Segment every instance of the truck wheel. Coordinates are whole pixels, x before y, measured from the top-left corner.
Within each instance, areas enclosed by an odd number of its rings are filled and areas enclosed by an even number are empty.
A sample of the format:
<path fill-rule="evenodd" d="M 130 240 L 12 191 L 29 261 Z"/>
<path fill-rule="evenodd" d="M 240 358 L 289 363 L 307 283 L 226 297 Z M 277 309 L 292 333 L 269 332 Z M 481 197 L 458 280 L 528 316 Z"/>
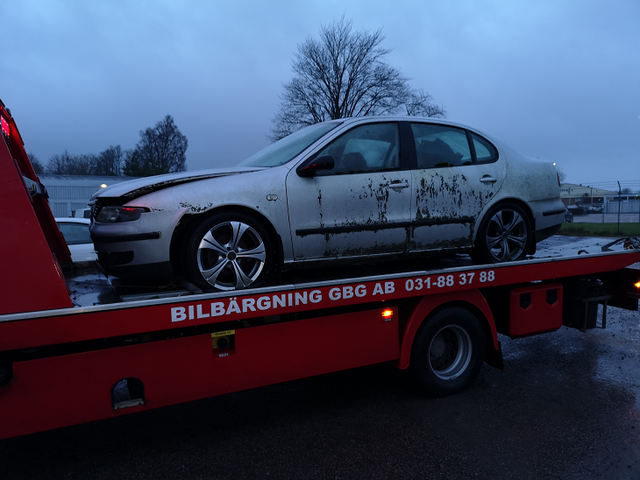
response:
<path fill-rule="evenodd" d="M 473 258 L 480 263 L 494 263 L 523 260 L 531 250 L 533 238 L 533 233 L 530 219 L 523 209 L 514 203 L 504 203 L 495 206 L 488 211 L 481 223 L 477 233 Z"/>
<path fill-rule="evenodd" d="M 221 290 L 228 291 L 260 286 L 270 276 L 275 260 L 273 244 L 266 229 L 250 216 L 240 213 L 222 213 L 211 216 L 196 228 L 187 243 L 186 254 L 186 272 L 189 280 L 205 291 Z"/>
<path fill-rule="evenodd" d="M 445 396 L 462 392 L 474 381 L 484 361 L 485 349 L 484 331 L 477 317 L 467 309 L 459 307 L 450 307 L 439 311 L 425 321 L 419 329 L 414 340 L 411 358 L 411 365 L 416 379 L 420 387 L 427 393 L 434 396 Z"/>

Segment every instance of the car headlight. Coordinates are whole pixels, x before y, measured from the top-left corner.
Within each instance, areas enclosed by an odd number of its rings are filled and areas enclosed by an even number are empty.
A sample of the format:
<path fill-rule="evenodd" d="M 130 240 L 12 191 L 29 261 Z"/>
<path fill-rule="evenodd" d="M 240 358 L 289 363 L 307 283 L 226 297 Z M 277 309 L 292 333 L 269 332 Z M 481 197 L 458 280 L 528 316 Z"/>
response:
<path fill-rule="evenodd" d="M 106 206 L 104 206 L 99 211 L 95 221 L 101 223 L 109 223 L 126 222 L 138 220 L 140 218 L 141 214 L 149 211 L 149 209 L 141 207 Z"/>

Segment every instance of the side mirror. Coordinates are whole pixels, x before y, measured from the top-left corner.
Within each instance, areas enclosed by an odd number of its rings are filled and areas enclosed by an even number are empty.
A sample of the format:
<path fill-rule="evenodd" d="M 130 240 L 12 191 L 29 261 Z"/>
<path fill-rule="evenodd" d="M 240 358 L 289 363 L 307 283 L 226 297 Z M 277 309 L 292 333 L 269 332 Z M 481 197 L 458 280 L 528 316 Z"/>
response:
<path fill-rule="evenodd" d="M 310 159 L 305 162 L 296 169 L 297 174 L 302 177 L 313 177 L 317 171 L 324 170 L 330 170 L 334 168 L 335 163 L 333 157 L 330 155 L 325 155 Z"/>

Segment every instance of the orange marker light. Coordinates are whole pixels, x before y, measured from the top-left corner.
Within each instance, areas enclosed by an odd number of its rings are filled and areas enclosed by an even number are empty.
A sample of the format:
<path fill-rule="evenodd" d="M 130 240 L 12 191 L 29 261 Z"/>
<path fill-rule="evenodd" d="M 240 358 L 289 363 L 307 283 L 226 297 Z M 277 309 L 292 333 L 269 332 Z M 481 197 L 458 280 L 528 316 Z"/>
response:
<path fill-rule="evenodd" d="M 387 310 L 382 311 L 382 315 L 383 321 L 391 321 L 392 319 L 394 314 L 393 310 L 389 309 L 385 309 Z"/>

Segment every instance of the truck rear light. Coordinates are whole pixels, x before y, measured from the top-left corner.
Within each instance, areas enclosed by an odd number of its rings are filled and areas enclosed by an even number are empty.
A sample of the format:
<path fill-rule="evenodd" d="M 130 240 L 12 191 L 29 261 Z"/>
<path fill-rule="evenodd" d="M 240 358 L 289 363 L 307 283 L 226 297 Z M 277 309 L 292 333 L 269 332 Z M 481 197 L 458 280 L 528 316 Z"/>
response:
<path fill-rule="evenodd" d="M 8 123 L 4 117 L 2 116 L 0 116 L 0 121 L 2 133 L 7 137 L 11 136 L 10 135 L 10 128 Z"/>

